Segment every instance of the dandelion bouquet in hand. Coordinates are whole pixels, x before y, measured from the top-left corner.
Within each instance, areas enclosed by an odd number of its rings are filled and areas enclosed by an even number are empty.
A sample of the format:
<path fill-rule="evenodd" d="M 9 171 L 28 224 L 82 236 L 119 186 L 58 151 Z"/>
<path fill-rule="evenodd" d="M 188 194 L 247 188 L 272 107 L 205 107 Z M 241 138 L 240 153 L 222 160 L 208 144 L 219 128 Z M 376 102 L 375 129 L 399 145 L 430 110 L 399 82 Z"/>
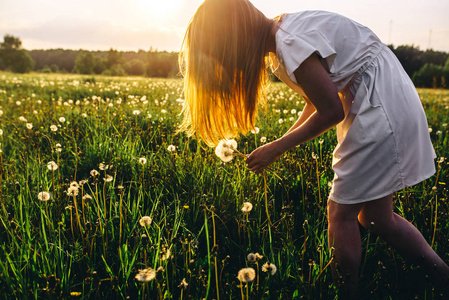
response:
<path fill-rule="evenodd" d="M 234 156 L 239 156 L 245 158 L 248 156 L 243 154 L 237 150 L 237 143 L 235 140 L 231 139 L 232 140 L 221 140 L 215 149 L 215 153 L 224 163 L 228 162 L 232 160 Z"/>

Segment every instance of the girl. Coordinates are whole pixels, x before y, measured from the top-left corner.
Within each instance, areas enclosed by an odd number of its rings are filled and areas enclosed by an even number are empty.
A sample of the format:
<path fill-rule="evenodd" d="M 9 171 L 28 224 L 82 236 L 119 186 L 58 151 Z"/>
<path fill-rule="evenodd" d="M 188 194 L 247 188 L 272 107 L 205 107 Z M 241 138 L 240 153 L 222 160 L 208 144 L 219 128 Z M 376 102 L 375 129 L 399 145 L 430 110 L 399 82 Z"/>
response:
<path fill-rule="evenodd" d="M 231 138 L 254 128 L 258 103 L 264 100 L 264 92 L 267 82 L 267 62 L 269 56 L 274 73 L 290 87 L 302 95 L 307 103 L 300 117 L 284 136 L 253 151 L 246 160 L 249 169 L 259 174 L 288 150 L 319 136 L 337 125 L 338 144 L 333 155 L 334 179 L 328 202 L 328 230 L 329 246 L 335 249 L 333 275 L 339 274 L 344 290 L 353 293 L 356 289 L 361 256 L 361 243 L 358 222 L 366 228 L 370 228 L 404 255 L 421 263 L 428 273 L 440 279 L 449 277 L 449 268 L 432 249 L 420 233 L 412 224 L 393 212 L 392 205 L 393 193 L 429 178 L 435 171 L 434 162 L 435 154 L 429 137 L 427 120 L 415 88 L 393 53 L 367 28 L 343 16 L 323 11 L 309 11 L 284 15 L 274 20 L 267 18 L 247 0 L 206 0 L 197 10 L 187 29 L 180 58 L 185 77 L 185 91 L 184 118 L 180 128 L 190 135 L 194 134 L 211 146 L 224 138 Z"/>

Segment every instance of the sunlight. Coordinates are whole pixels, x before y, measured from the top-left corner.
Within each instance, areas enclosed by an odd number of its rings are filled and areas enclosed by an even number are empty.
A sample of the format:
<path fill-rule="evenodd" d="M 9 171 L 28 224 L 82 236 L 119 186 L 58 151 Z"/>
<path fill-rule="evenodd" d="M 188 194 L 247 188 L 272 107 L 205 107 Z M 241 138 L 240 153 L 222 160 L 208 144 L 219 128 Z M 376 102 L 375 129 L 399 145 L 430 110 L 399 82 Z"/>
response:
<path fill-rule="evenodd" d="M 142 7 L 146 14 L 147 14 L 152 18 L 159 19 L 163 19 L 168 17 L 179 11 L 183 0 L 141 0 L 140 3 Z"/>

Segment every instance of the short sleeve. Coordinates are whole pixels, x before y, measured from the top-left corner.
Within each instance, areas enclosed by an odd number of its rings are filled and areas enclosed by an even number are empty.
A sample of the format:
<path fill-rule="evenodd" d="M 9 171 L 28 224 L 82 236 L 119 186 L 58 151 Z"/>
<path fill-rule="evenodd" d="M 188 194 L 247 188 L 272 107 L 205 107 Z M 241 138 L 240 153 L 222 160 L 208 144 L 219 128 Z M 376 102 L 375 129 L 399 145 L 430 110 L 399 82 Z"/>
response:
<path fill-rule="evenodd" d="M 280 39 L 278 46 L 277 55 L 280 61 L 284 65 L 290 79 L 297 85 L 297 81 L 293 73 L 308 57 L 314 53 L 317 53 L 324 61 L 329 73 L 333 73 L 333 66 L 336 53 L 333 47 L 321 33 L 315 30 L 299 35 L 291 34 L 287 34 Z"/>

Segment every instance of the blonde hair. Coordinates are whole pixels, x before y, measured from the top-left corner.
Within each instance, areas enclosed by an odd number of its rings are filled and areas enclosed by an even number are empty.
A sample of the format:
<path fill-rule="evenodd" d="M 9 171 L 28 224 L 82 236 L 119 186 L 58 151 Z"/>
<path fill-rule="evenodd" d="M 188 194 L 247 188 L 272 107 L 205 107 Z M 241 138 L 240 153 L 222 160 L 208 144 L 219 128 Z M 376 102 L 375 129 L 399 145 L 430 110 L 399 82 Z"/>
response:
<path fill-rule="evenodd" d="M 195 135 L 209 146 L 215 146 L 220 139 L 236 137 L 239 132 L 245 133 L 254 128 L 257 112 L 258 103 L 265 100 L 264 90 L 268 81 L 265 58 L 268 52 L 266 47 L 271 29 L 271 23 L 248 0 L 206 0 L 197 10 L 187 28 L 179 58 L 180 68 L 185 78 L 184 85 L 185 100 L 183 110 L 184 117 L 178 131 L 184 131 L 190 136 Z"/>

